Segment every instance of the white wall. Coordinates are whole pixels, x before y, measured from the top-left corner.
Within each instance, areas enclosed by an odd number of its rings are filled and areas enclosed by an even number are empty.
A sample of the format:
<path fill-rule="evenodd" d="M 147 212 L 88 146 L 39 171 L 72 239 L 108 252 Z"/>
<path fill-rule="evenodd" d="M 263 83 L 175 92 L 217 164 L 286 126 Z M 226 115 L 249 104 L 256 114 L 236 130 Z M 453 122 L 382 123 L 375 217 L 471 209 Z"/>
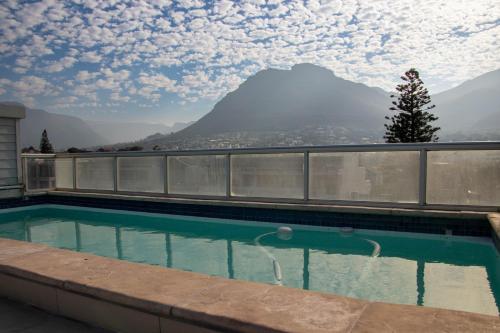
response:
<path fill-rule="evenodd" d="M 21 195 L 21 189 L 19 185 L 22 181 L 20 160 L 19 127 L 20 118 L 24 118 L 24 107 L 0 104 L 0 198 L 16 197 Z"/>

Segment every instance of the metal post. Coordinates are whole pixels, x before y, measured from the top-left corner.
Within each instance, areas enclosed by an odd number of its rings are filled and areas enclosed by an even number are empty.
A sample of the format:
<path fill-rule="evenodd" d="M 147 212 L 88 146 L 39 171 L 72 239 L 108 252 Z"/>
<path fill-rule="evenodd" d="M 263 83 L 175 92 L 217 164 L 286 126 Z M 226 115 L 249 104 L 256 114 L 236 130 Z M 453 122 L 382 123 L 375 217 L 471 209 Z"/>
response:
<path fill-rule="evenodd" d="M 306 151 L 304 153 L 304 163 L 303 161 L 304 169 L 303 168 L 304 175 L 304 200 L 307 201 L 309 200 L 309 153 L 310 152 Z"/>
<path fill-rule="evenodd" d="M 114 156 L 113 170 L 114 182 L 114 187 L 113 191 L 116 192 L 117 192 L 118 186 L 118 160 L 117 156 Z"/>
<path fill-rule="evenodd" d="M 29 191 L 28 184 L 27 163 L 27 159 L 28 158 L 24 157 L 21 159 L 22 171 L 22 178 L 23 176 L 22 182 L 24 185 L 24 192 L 25 192 Z"/>
<path fill-rule="evenodd" d="M 419 159 L 420 163 L 419 168 L 419 205 L 421 206 L 425 206 L 426 204 L 426 194 L 427 172 L 427 150 L 425 149 L 421 149 Z"/>
<path fill-rule="evenodd" d="M 39 190 L 41 188 L 41 184 L 40 179 L 41 178 L 40 173 L 40 166 L 37 161 L 35 165 L 35 172 L 36 186 L 36 190 Z"/>
<path fill-rule="evenodd" d="M 77 182 L 76 165 L 76 159 L 74 156 L 72 159 L 73 181 L 73 189 L 77 189 Z"/>
<path fill-rule="evenodd" d="M 231 155 L 227 153 L 226 158 L 226 199 L 230 199 L 231 197 Z"/>
<path fill-rule="evenodd" d="M 164 168 L 165 166 L 164 175 L 165 179 L 164 180 L 164 193 L 167 194 L 168 194 L 168 189 L 169 183 L 168 176 L 169 178 L 168 161 L 168 157 L 166 154 L 164 157 Z"/>

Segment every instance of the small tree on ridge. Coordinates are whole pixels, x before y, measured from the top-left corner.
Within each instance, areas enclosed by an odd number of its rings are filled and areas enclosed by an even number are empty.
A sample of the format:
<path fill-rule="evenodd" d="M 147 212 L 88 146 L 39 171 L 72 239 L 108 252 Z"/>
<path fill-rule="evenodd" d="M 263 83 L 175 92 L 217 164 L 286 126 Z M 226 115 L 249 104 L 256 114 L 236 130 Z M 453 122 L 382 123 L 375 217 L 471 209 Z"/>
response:
<path fill-rule="evenodd" d="M 431 122 L 435 121 L 439 118 L 427 111 L 434 108 L 435 105 L 427 106 L 432 102 L 428 92 L 419 76 L 418 71 L 413 68 L 403 74 L 405 75 L 400 78 L 405 82 L 396 86 L 399 95 L 391 95 L 391 99 L 397 97 L 397 101 L 392 101 L 393 106 L 389 109 L 398 113 L 391 117 L 384 117 L 392 122 L 389 124 L 385 124 L 386 132 L 384 136 L 387 143 L 433 142 L 437 142 L 439 138 L 434 134 L 441 128 L 432 126 Z"/>
<path fill-rule="evenodd" d="M 51 143 L 50 143 L 46 129 L 43 130 L 42 135 L 40 142 L 40 146 L 39 146 L 41 154 L 42 153 L 46 153 L 44 154 L 50 153 L 54 153 L 54 151 Z"/>

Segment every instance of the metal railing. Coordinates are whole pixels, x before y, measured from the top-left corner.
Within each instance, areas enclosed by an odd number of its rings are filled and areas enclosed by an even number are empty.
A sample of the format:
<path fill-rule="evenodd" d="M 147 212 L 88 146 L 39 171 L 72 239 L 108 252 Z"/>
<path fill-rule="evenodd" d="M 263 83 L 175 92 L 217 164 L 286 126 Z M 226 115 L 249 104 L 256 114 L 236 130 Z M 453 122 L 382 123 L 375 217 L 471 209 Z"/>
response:
<path fill-rule="evenodd" d="M 25 192 L 41 192 L 55 188 L 55 171 L 54 167 L 55 163 L 55 154 L 22 154 L 22 164 L 23 182 L 25 185 Z"/>
<path fill-rule="evenodd" d="M 500 142 L 470 142 L 458 143 L 385 144 L 306 147 L 227 149 L 181 151 L 115 152 L 43 155 L 23 155 L 24 175 L 27 191 L 60 189 L 84 192 L 135 194 L 144 194 L 168 197 L 275 202 L 359 205 L 395 207 L 437 207 L 451 209 L 463 209 L 496 210 L 500 207 Z M 33 172 L 31 168 L 38 168 L 39 173 Z"/>

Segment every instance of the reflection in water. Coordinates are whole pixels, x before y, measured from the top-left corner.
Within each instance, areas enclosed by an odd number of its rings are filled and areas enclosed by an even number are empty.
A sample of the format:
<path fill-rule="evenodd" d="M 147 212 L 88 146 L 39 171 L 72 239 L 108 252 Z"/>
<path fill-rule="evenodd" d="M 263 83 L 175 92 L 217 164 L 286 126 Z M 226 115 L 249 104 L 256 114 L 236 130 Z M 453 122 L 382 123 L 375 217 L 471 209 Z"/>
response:
<path fill-rule="evenodd" d="M 270 263 L 270 257 L 280 265 L 282 285 L 328 292 L 372 300 L 447 308 L 498 315 L 500 260 L 489 240 L 411 234 L 355 232 L 349 235 L 333 231 L 302 230 L 294 228 L 293 239 L 280 239 L 276 234 L 276 227 L 251 225 L 243 223 L 215 223 L 200 219 L 179 218 L 75 209 L 40 208 L 35 210 L 0 214 L 0 236 L 48 244 L 53 246 L 138 262 L 142 262 L 238 279 L 272 283 L 276 280 L 275 268 Z M 254 244 L 255 238 L 264 251 Z"/>

